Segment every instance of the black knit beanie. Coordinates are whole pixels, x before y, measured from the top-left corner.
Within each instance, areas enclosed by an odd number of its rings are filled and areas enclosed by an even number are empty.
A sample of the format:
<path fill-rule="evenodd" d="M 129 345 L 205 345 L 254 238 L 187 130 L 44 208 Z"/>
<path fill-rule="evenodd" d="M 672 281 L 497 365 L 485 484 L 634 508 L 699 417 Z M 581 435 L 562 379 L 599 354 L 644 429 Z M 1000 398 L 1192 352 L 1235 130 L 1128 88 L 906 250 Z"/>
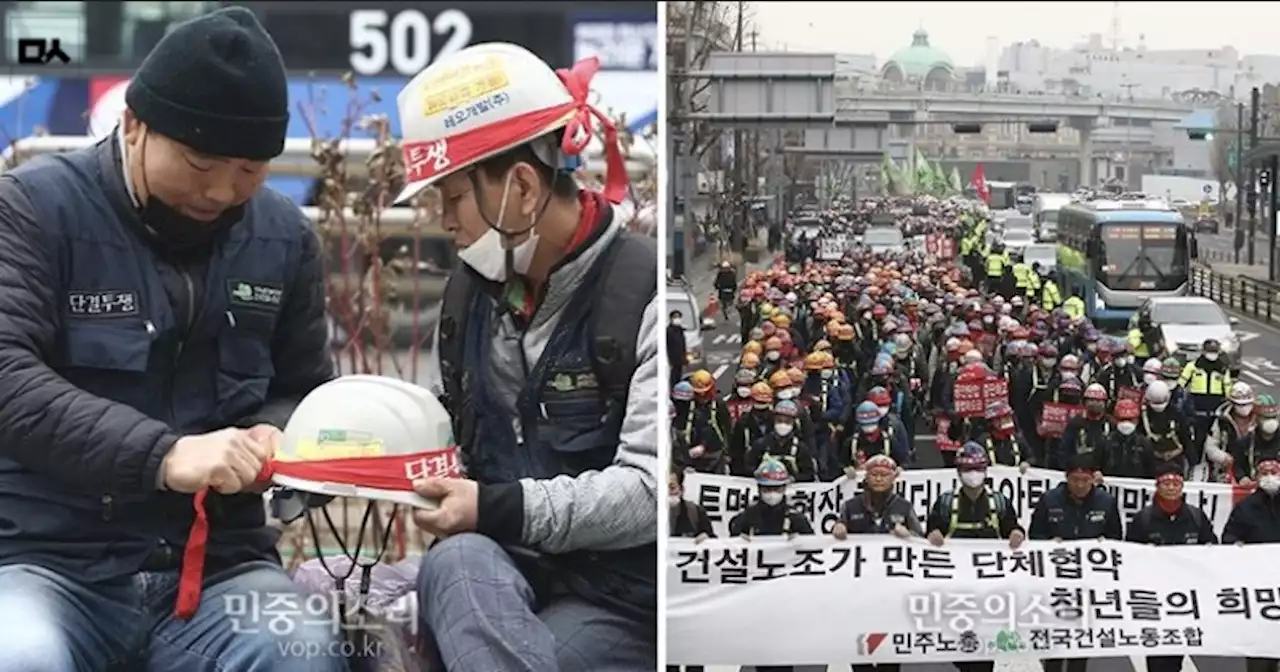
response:
<path fill-rule="evenodd" d="M 126 89 L 126 103 L 136 117 L 154 131 L 202 153 L 213 156 L 266 161 L 283 153 L 289 116 L 289 99 L 285 68 L 278 48 L 250 10 L 240 7 L 229 7 L 185 21 L 175 26 L 150 52 Z"/>

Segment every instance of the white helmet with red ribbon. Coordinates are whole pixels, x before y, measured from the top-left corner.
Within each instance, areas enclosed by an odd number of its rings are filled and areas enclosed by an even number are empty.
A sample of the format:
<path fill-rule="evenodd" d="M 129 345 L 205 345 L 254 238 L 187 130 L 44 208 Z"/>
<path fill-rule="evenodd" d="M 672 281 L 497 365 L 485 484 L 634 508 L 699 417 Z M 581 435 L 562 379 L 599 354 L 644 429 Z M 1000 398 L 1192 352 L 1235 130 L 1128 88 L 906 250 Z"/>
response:
<path fill-rule="evenodd" d="M 591 80 L 600 68 L 595 57 L 578 62 L 571 70 L 555 70 L 527 49 L 509 43 L 486 43 L 472 46 L 440 59 L 412 79 L 397 96 L 406 182 L 396 202 L 408 200 L 444 177 L 534 140 L 534 154 L 549 165 L 559 169 L 562 157 L 576 157 L 586 149 L 596 123 L 602 126 L 607 163 L 606 198 L 615 204 L 625 197 L 627 177 L 613 122 L 587 102 Z M 550 140 L 559 129 L 565 129 L 558 146 Z"/>
<path fill-rule="evenodd" d="M 274 484 L 316 494 L 365 498 L 427 508 L 435 504 L 412 492 L 411 482 L 424 478 L 458 477 L 461 468 L 453 439 L 451 417 L 441 403 L 427 389 L 395 378 L 369 375 L 348 375 L 324 383 L 301 399 L 285 428 L 282 442 L 268 472 Z"/>

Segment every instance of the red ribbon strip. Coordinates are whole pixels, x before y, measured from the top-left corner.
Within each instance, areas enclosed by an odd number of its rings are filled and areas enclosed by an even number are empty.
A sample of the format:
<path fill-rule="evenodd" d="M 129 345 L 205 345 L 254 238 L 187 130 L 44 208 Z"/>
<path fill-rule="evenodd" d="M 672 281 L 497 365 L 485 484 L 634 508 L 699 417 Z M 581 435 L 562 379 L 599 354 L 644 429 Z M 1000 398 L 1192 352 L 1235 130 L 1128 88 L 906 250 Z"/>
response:
<path fill-rule="evenodd" d="M 580 155 L 586 148 L 593 133 L 593 119 L 601 125 L 606 158 L 604 197 L 611 203 L 621 203 L 626 196 L 629 180 L 618 140 L 618 133 L 613 121 L 587 101 L 591 81 L 600 68 L 598 58 L 593 57 L 577 62 L 571 70 L 557 69 L 556 73 L 573 98 L 571 102 L 502 120 L 445 138 L 428 141 L 404 142 L 402 148 L 407 183 L 419 182 L 451 170 L 457 164 L 468 164 L 492 153 L 494 149 L 515 145 L 532 139 L 532 135 L 570 115 L 561 144 L 561 151 L 570 156 Z"/>
<path fill-rule="evenodd" d="M 328 482 L 383 490 L 412 491 L 413 481 L 428 478 L 458 478 L 461 474 L 456 445 L 444 449 L 404 455 L 298 461 L 270 461 L 264 465 L 256 482 L 267 483 L 276 474 L 314 482 Z M 183 553 L 175 612 L 179 619 L 188 620 L 197 612 L 201 595 L 209 527 L 205 503 L 210 489 L 194 494 L 195 517 Z"/>

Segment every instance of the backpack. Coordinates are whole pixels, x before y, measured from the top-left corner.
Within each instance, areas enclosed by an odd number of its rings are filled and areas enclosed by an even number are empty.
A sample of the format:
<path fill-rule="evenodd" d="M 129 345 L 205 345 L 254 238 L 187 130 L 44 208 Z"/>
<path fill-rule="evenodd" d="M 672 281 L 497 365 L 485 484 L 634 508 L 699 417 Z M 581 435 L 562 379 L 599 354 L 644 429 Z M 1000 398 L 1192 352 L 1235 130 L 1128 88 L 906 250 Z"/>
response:
<path fill-rule="evenodd" d="M 623 230 L 613 239 L 595 262 L 587 280 L 591 285 L 588 332 L 593 371 L 607 400 L 625 408 L 632 376 L 637 365 L 636 358 L 637 337 L 645 310 L 657 293 L 658 270 L 656 240 Z M 438 350 L 444 393 L 442 402 L 458 423 L 462 389 L 463 354 L 467 335 L 467 321 L 476 292 L 485 291 L 487 282 L 463 263 L 447 280 L 440 310 Z"/>

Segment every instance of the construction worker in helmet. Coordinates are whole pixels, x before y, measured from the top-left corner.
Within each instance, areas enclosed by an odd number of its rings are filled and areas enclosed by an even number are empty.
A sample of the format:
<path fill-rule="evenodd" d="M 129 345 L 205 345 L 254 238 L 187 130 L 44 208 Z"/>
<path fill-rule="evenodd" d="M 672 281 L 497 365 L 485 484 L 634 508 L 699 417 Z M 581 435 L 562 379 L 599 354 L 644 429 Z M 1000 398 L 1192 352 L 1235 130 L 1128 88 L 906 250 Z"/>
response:
<path fill-rule="evenodd" d="M 1232 384 L 1227 401 L 1215 410 L 1210 428 L 1203 447 L 1205 459 L 1212 465 L 1210 477 L 1213 481 L 1224 482 L 1232 471 L 1232 461 L 1238 456 L 1246 456 L 1248 447 L 1253 445 L 1252 437 L 1258 421 L 1256 398 L 1253 388 L 1242 380 Z M 1254 462 L 1250 460 L 1242 469 L 1251 474 Z"/>
<path fill-rule="evenodd" d="M 789 472 L 797 482 L 812 482 L 817 480 L 817 468 L 811 443 L 806 441 L 799 430 L 800 406 L 793 400 L 782 400 L 775 403 L 774 410 L 774 422 L 772 431 L 751 447 L 746 456 L 747 467 L 753 471 L 768 458 L 777 459 L 787 466 Z"/>
<path fill-rule="evenodd" d="M 792 511 L 786 502 L 787 487 L 793 480 L 784 462 L 769 456 L 752 472 L 757 485 L 758 497 L 745 509 L 730 520 L 729 531 L 732 536 L 750 539 L 761 536 L 785 536 L 789 538 L 799 535 L 810 535 L 814 533 L 811 523 L 802 513 Z"/>
<path fill-rule="evenodd" d="M 740 368 L 734 376 L 734 391 L 726 402 L 731 426 L 737 422 L 745 413 L 749 412 L 752 406 L 751 394 L 751 387 L 758 379 L 758 373 L 755 369 L 747 368 Z"/>
<path fill-rule="evenodd" d="M 1191 442 L 1191 429 L 1186 419 L 1170 407 L 1172 395 L 1167 385 L 1162 381 L 1157 381 L 1147 386 L 1144 396 L 1144 404 L 1140 414 L 1138 430 L 1140 440 L 1145 442 L 1154 459 L 1157 471 L 1162 463 L 1176 466 L 1184 476 L 1189 474 L 1191 466 L 1199 463 L 1200 455 L 1191 453 L 1197 449 Z M 1252 414 L 1252 401 L 1248 409 Z"/>
<path fill-rule="evenodd" d="M 968 539 L 1006 539 L 1013 550 L 1019 548 L 1025 539 L 1025 532 L 1019 523 L 1016 511 L 1004 495 L 986 485 L 987 471 L 990 464 L 986 450 L 977 442 L 966 442 L 957 453 L 955 462 L 960 485 L 951 491 L 942 493 L 933 503 L 926 525 L 928 541 L 936 546 L 942 546 L 947 538 Z"/>
<path fill-rule="evenodd" d="M 750 477 L 753 472 L 747 462 L 747 454 L 750 448 L 773 431 L 774 419 L 773 408 L 775 401 L 774 389 L 767 382 L 759 381 L 750 387 L 751 409 L 740 417 L 733 427 L 729 445 L 730 470 L 733 475 L 743 477 Z"/>
<path fill-rule="evenodd" d="M 1243 441 L 1234 443 L 1230 462 L 1232 468 L 1228 475 L 1228 481 L 1247 485 L 1260 480 L 1259 475 L 1263 462 L 1280 459 L 1280 408 L 1275 398 L 1268 394 L 1260 394 L 1255 401 L 1256 414 L 1258 418 L 1254 431 Z"/>
<path fill-rule="evenodd" d="M 674 386 L 671 393 L 673 416 L 671 423 L 673 462 L 686 470 L 707 473 L 723 473 L 725 465 L 724 454 L 725 445 L 720 436 L 715 433 L 713 427 L 704 414 L 700 413 L 695 403 L 696 393 L 691 381 L 681 381 Z"/>
<path fill-rule="evenodd" d="M 845 389 L 836 371 L 834 359 L 829 352 L 811 352 L 805 358 L 806 379 L 802 389 L 801 398 L 808 412 L 814 431 L 815 456 L 818 462 L 820 475 L 823 479 L 835 476 L 829 470 L 834 461 L 837 446 L 833 441 L 841 428 L 839 423 L 852 399 L 852 390 Z"/>
<path fill-rule="evenodd" d="M 729 308 L 733 303 L 738 286 L 737 274 L 731 262 L 723 259 L 720 263 L 714 282 L 714 286 L 717 292 L 722 314 L 728 319 L 731 314 Z"/>
<path fill-rule="evenodd" d="M 861 402 L 856 408 L 854 415 L 854 429 L 846 431 L 846 436 L 840 450 L 840 466 L 846 476 L 852 477 L 865 460 L 875 455 L 885 455 L 893 458 L 896 464 L 906 464 L 910 459 L 910 447 L 909 438 L 901 434 L 896 428 L 902 426 L 885 423 L 879 408 L 871 400 Z"/>
<path fill-rule="evenodd" d="M 1100 383 L 1090 383 L 1083 391 L 1083 413 L 1069 420 L 1061 438 L 1054 444 L 1056 449 L 1051 456 L 1048 466 L 1053 469 L 1064 469 L 1072 455 L 1081 454 L 1091 454 L 1104 449 L 1112 428 L 1107 412 L 1109 405 L 1109 400 L 1105 389 Z"/>
<path fill-rule="evenodd" d="M 1273 455 L 1260 457 L 1255 471 L 1258 488 L 1246 498 L 1233 506 L 1222 535 L 1222 544 L 1269 544 L 1280 543 L 1280 522 L 1274 514 L 1277 506 L 1277 496 L 1280 492 L 1280 459 Z M 1276 660 L 1249 658 L 1245 670 L 1274 670 L 1276 665 Z"/>
<path fill-rule="evenodd" d="M 900 470 L 892 458 L 886 455 L 875 455 L 868 458 L 864 464 L 863 492 L 846 500 L 841 507 L 840 516 L 833 528 L 832 535 L 839 540 L 845 540 L 849 534 L 891 534 L 901 539 L 924 536 L 923 526 L 910 501 L 898 495 L 894 490 L 894 483 Z"/>
<path fill-rule="evenodd" d="M 1017 429 L 1013 410 L 1007 402 L 997 400 L 988 404 L 985 413 L 985 430 L 978 438 L 977 443 L 986 449 L 989 463 L 995 465 L 1018 467 L 1023 474 L 1027 471 L 1033 456 L 1030 447 Z"/>
<path fill-rule="evenodd" d="M 1141 404 L 1133 399 L 1123 399 L 1115 403 L 1110 419 L 1110 430 L 1095 460 L 1104 475 L 1128 478 L 1152 478 L 1154 474 L 1154 463 L 1145 441 L 1139 441 L 1138 428 L 1141 412 Z"/>

